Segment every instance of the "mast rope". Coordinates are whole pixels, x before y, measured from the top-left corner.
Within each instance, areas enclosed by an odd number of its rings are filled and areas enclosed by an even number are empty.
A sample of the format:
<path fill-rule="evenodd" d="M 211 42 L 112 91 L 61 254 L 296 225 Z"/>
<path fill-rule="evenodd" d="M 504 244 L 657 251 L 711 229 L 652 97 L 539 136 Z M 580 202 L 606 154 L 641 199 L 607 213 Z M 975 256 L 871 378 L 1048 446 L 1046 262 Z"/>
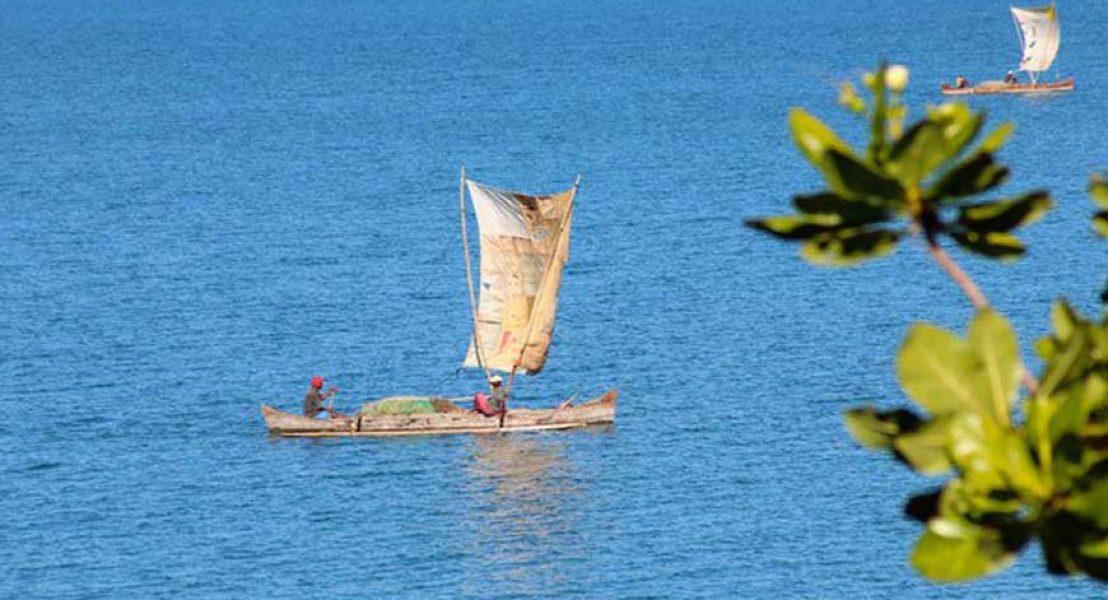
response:
<path fill-rule="evenodd" d="M 479 367 L 483 369 L 487 383 L 491 378 L 491 374 L 489 369 L 485 364 L 482 356 L 479 315 L 473 279 L 470 252 L 468 241 L 468 233 L 465 194 L 466 173 L 464 164 L 461 171 L 459 190 L 460 213 L 466 275 L 472 316 L 474 325 L 473 334 L 473 343 L 474 351 Z"/>

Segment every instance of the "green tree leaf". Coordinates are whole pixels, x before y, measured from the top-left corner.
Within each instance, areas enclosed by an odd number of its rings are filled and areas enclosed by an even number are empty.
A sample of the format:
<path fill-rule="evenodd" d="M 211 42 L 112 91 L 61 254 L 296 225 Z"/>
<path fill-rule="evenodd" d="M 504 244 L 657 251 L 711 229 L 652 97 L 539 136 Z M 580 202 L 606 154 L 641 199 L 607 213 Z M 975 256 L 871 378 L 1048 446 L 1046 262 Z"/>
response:
<path fill-rule="evenodd" d="M 1016 393 L 1021 369 L 1017 337 L 1009 322 L 993 310 L 987 308 L 979 311 L 969 325 L 968 338 L 970 344 L 976 352 L 983 368 L 985 386 L 975 393 L 989 398 L 993 411 L 993 415 L 997 422 L 1007 424 L 1010 420 L 1010 404 Z"/>
<path fill-rule="evenodd" d="M 1009 176 L 1009 170 L 995 161 L 993 154 L 986 152 L 978 152 L 949 170 L 929 189 L 925 196 L 928 201 L 948 203 L 966 197 L 984 193 L 1003 184 Z"/>
<path fill-rule="evenodd" d="M 912 126 L 891 148 L 885 168 L 890 174 L 898 178 L 904 187 L 915 186 L 949 158 L 940 125 L 925 118 Z"/>
<path fill-rule="evenodd" d="M 1077 326 L 1082 324 L 1083 320 L 1077 312 L 1065 300 L 1060 300 L 1053 303 L 1051 315 L 1051 324 L 1057 338 L 1064 341 L 1070 337 Z"/>
<path fill-rule="evenodd" d="M 1004 233 L 986 232 L 981 233 L 973 231 L 951 231 L 950 236 L 961 247 L 973 253 L 990 258 L 1005 260 L 1011 260 L 1021 256 L 1027 251 L 1020 241 L 1012 235 Z"/>
<path fill-rule="evenodd" d="M 858 442 L 864 446 L 876 449 L 888 449 L 892 447 L 893 441 L 897 436 L 907 431 L 916 431 L 922 423 L 920 417 L 905 409 L 882 412 L 871 406 L 848 409 L 844 414 L 844 421 L 849 431 Z"/>
<path fill-rule="evenodd" d="M 965 411 L 970 411 L 990 416 L 994 415 L 988 399 L 978 397 L 981 386 L 982 365 L 975 349 L 950 331 L 927 324 L 916 324 L 910 329 L 897 358 L 897 368 L 901 385 L 912 400 L 936 416 Z"/>
<path fill-rule="evenodd" d="M 1095 204 L 1101 209 L 1108 210 L 1108 180 L 1105 180 L 1103 176 L 1098 174 L 1091 177 L 1088 189 L 1088 192 Z"/>
<path fill-rule="evenodd" d="M 1039 440 L 1037 433 L 1041 423 L 1040 419 L 1047 419 L 1047 433 L 1052 444 L 1068 434 L 1076 435 L 1080 429 L 1087 415 L 1084 410 L 1084 395 L 1067 392 L 1061 392 L 1050 398 L 1042 398 L 1035 405 L 1038 411 L 1034 413 L 1029 413 L 1028 421 L 1029 427 L 1034 426 L 1036 430 L 1035 441 Z"/>
<path fill-rule="evenodd" d="M 960 207 L 957 222 L 967 230 L 978 232 L 1007 232 L 1013 229 L 1029 225 L 1040 219 L 1054 204 L 1048 193 L 1041 191 L 1034 191 L 1013 199 L 1001 200 Z"/>
<path fill-rule="evenodd" d="M 998 439 L 994 444 L 994 451 L 1002 461 L 1001 471 L 1007 485 L 1017 492 L 1025 500 L 1045 501 L 1049 498 L 1051 491 L 1049 484 L 1043 480 L 1038 466 L 1034 461 L 1032 454 L 1025 437 L 1014 433 L 1009 429 L 1003 429 Z"/>
<path fill-rule="evenodd" d="M 1041 382 L 1039 393 L 1046 398 L 1053 395 L 1055 391 L 1061 389 L 1076 377 L 1083 375 L 1091 360 L 1090 346 L 1091 340 L 1087 327 L 1080 326 L 1075 328 L 1072 334 L 1060 342 L 1051 361 L 1047 363 Z"/>
<path fill-rule="evenodd" d="M 780 216 L 761 219 L 752 219 L 745 222 L 747 226 L 772 235 L 781 239 L 793 241 L 809 239 L 818 235 L 833 231 L 842 227 L 839 223 L 839 219 L 832 215 L 809 215 L 805 216 Z"/>
<path fill-rule="evenodd" d="M 1005 144 L 1007 140 L 1014 131 L 1014 124 L 1010 122 L 1005 122 L 1000 125 L 985 138 L 978 148 L 979 152 L 994 154 Z"/>
<path fill-rule="evenodd" d="M 1087 556 L 1101 558 L 1108 558 L 1108 538 L 1103 538 L 1089 543 L 1083 544 L 1080 548 L 1081 553 Z"/>
<path fill-rule="evenodd" d="M 1098 479 L 1088 489 L 1072 494 L 1065 502 L 1066 508 L 1082 518 L 1103 529 L 1108 528 L 1108 479 Z"/>
<path fill-rule="evenodd" d="M 801 249 L 801 256 L 811 263 L 822 266 L 844 267 L 853 266 L 866 260 L 880 257 L 892 253 L 904 232 L 881 229 L 874 230 L 862 229 L 843 229 L 815 236 L 806 241 Z"/>
<path fill-rule="evenodd" d="M 1044 336 L 1036 340 L 1034 347 L 1036 354 L 1044 361 L 1049 361 L 1056 351 L 1056 345 L 1053 339 L 1048 336 Z"/>
<path fill-rule="evenodd" d="M 796 108 L 790 112 L 789 119 L 790 128 L 796 145 L 810 162 L 822 170 L 827 152 L 833 148 L 842 152 L 850 152 L 850 147 L 820 120 L 802 109 Z"/>
<path fill-rule="evenodd" d="M 975 113 L 964 103 L 947 103 L 928 111 L 929 118 L 940 126 L 945 145 L 943 150 L 944 156 L 944 162 L 955 158 L 965 150 L 982 129 L 985 120 L 983 113 Z M 987 151 L 994 152 L 995 148 Z"/>
<path fill-rule="evenodd" d="M 824 167 L 825 178 L 832 191 L 845 198 L 860 200 L 872 200 L 883 201 L 891 205 L 903 202 L 904 190 L 896 181 L 889 179 L 878 173 L 849 153 L 833 148 L 827 151 Z"/>
<path fill-rule="evenodd" d="M 1089 421 L 1092 413 L 1108 405 L 1108 383 L 1100 374 L 1092 372 L 1082 379 L 1079 383 L 1055 394 L 1053 401 L 1057 408 L 1050 420 L 1049 430 L 1052 441 L 1056 441 L 1068 434 L 1078 434 Z"/>
<path fill-rule="evenodd" d="M 1006 548 L 999 531 L 978 526 L 965 522 L 958 522 L 947 519 L 934 519 L 928 524 L 928 529 L 920 539 L 911 555 L 910 562 L 920 573 L 932 580 L 947 582 L 965 581 L 983 576 L 1008 566 L 1014 559 L 1015 554 Z"/>
<path fill-rule="evenodd" d="M 916 185 L 944 164 L 958 157 L 979 132 L 984 122 L 983 116 L 972 111 L 963 103 L 949 103 L 928 111 L 927 117 L 914 124 L 891 149 L 886 168 L 905 184 Z"/>
<path fill-rule="evenodd" d="M 1008 461 L 1003 450 L 1005 444 L 1003 432 L 987 417 L 978 413 L 964 412 L 951 416 L 950 433 L 951 440 L 950 457 L 961 476 L 961 482 L 948 484 L 944 497 L 944 504 L 955 498 L 962 505 L 956 510 L 957 514 L 1012 511 L 1018 509 L 1018 504 L 996 496 L 1011 487 L 1008 475 Z M 950 514 L 949 510 L 943 514 Z"/>
<path fill-rule="evenodd" d="M 1095 231 L 1102 237 L 1108 238 L 1108 211 L 1100 211 L 1095 214 L 1093 218 L 1093 223 Z"/>
<path fill-rule="evenodd" d="M 1083 544 L 1078 547 L 1075 558 L 1075 561 L 1082 571 L 1092 577 L 1101 581 L 1108 580 L 1108 540 L 1101 539 Z"/>
<path fill-rule="evenodd" d="M 916 431 L 902 434 L 893 439 L 893 445 L 900 458 L 919 472 L 926 475 L 940 475 L 950 470 L 952 464 L 949 458 L 950 434 L 949 419 L 939 418 L 926 423 Z"/>
<path fill-rule="evenodd" d="M 878 223 L 889 219 L 891 215 L 889 211 L 883 207 L 869 202 L 847 199 L 832 193 L 820 193 L 822 194 L 795 196 L 792 202 L 798 211 L 810 215 L 833 216 L 838 217 L 838 222 L 844 225 L 853 227 Z"/>

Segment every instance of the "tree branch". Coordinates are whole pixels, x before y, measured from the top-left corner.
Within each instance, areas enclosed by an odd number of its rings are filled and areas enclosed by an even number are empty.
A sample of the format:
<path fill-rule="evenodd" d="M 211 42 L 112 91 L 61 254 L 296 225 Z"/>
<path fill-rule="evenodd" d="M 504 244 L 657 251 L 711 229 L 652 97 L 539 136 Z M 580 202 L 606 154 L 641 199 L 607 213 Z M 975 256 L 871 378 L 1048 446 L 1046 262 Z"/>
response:
<path fill-rule="evenodd" d="M 960 286 L 975 308 L 979 310 L 989 306 L 988 300 L 972 280 L 933 239 L 928 239 L 927 244 L 929 253 L 951 278 Z"/>
<path fill-rule="evenodd" d="M 944 271 L 958 284 L 977 310 L 989 307 L 988 300 L 974 282 L 940 246 L 932 236 L 927 236 L 927 246 L 930 254 Z M 1039 388 L 1038 381 L 1021 362 L 1020 369 L 1021 384 L 1033 395 L 1037 393 Z"/>

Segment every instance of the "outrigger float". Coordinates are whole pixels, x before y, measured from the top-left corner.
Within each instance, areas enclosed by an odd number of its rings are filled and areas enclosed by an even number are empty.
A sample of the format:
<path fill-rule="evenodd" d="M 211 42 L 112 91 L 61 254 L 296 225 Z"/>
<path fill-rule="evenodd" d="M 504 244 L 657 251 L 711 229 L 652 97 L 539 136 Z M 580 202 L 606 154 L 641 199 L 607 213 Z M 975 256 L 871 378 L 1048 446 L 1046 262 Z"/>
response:
<path fill-rule="evenodd" d="M 581 178 L 568 191 L 546 196 L 527 195 L 493 188 L 467 179 L 463 167 L 459 191 L 462 226 L 462 237 L 470 302 L 474 326 L 463 367 L 483 369 L 487 380 L 495 370 L 509 374 L 505 391 L 510 391 L 516 372 L 534 376 L 544 368 L 553 336 L 561 280 L 568 253 L 574 202 Z M 392 397 L 368 403 L 354 416 L 318 419 L 287 412 L 262 404 L 263 419 L 272 435 L 298 437 L 406 436 L 466 433 L 477 434 L 568 429 L 615 423 L 617 391 L 611 388 L 604 394 L 575 406 L 572 398 L 550 409 L 506 409 L 492 418 L 457 404 L 454 399 L 434 397 Z M 466 191 L 475 211 L 480 241 L 479 305 L 476 296 L 468 243 Z"/>
<path fill-rule="evenodd" d="M 1053 64 L 1059 50 L 1061 34 L 1056 6 L 1052 5 L 1043 7 L 1010 8 L 1023 53 L 1018 70 L 1028 72 L 1030 83 L 1002 81 L 986 81 L 974 86 L 966 85 L 963 79 L 963 85 L 942 83 L 940 87 L 943 95 L 986 95 L 1003 94 L 1034 95 L 1073 91 L 1076 83 L 1072 77 L 1049 83 L 1041 82 L 1040 78 Z"/>

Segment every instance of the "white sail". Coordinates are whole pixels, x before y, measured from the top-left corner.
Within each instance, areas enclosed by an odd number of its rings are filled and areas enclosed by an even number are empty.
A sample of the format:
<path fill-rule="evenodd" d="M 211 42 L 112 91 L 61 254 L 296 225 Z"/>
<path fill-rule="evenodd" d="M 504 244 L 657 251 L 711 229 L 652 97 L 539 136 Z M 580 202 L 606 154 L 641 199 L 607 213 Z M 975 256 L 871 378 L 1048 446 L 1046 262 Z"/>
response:
<path fill-rule="evenodd" d="M 1011 12 L 1019 33 L 1022 46 L 1022 57 L 1019 68 L 1024 71 L 1039 72 L 1048 70 L 1056 57 L 1060 42 L 1060 26 L 1054 4 L 1046 7 L 1022 8 L 1011 7 Z"/>

